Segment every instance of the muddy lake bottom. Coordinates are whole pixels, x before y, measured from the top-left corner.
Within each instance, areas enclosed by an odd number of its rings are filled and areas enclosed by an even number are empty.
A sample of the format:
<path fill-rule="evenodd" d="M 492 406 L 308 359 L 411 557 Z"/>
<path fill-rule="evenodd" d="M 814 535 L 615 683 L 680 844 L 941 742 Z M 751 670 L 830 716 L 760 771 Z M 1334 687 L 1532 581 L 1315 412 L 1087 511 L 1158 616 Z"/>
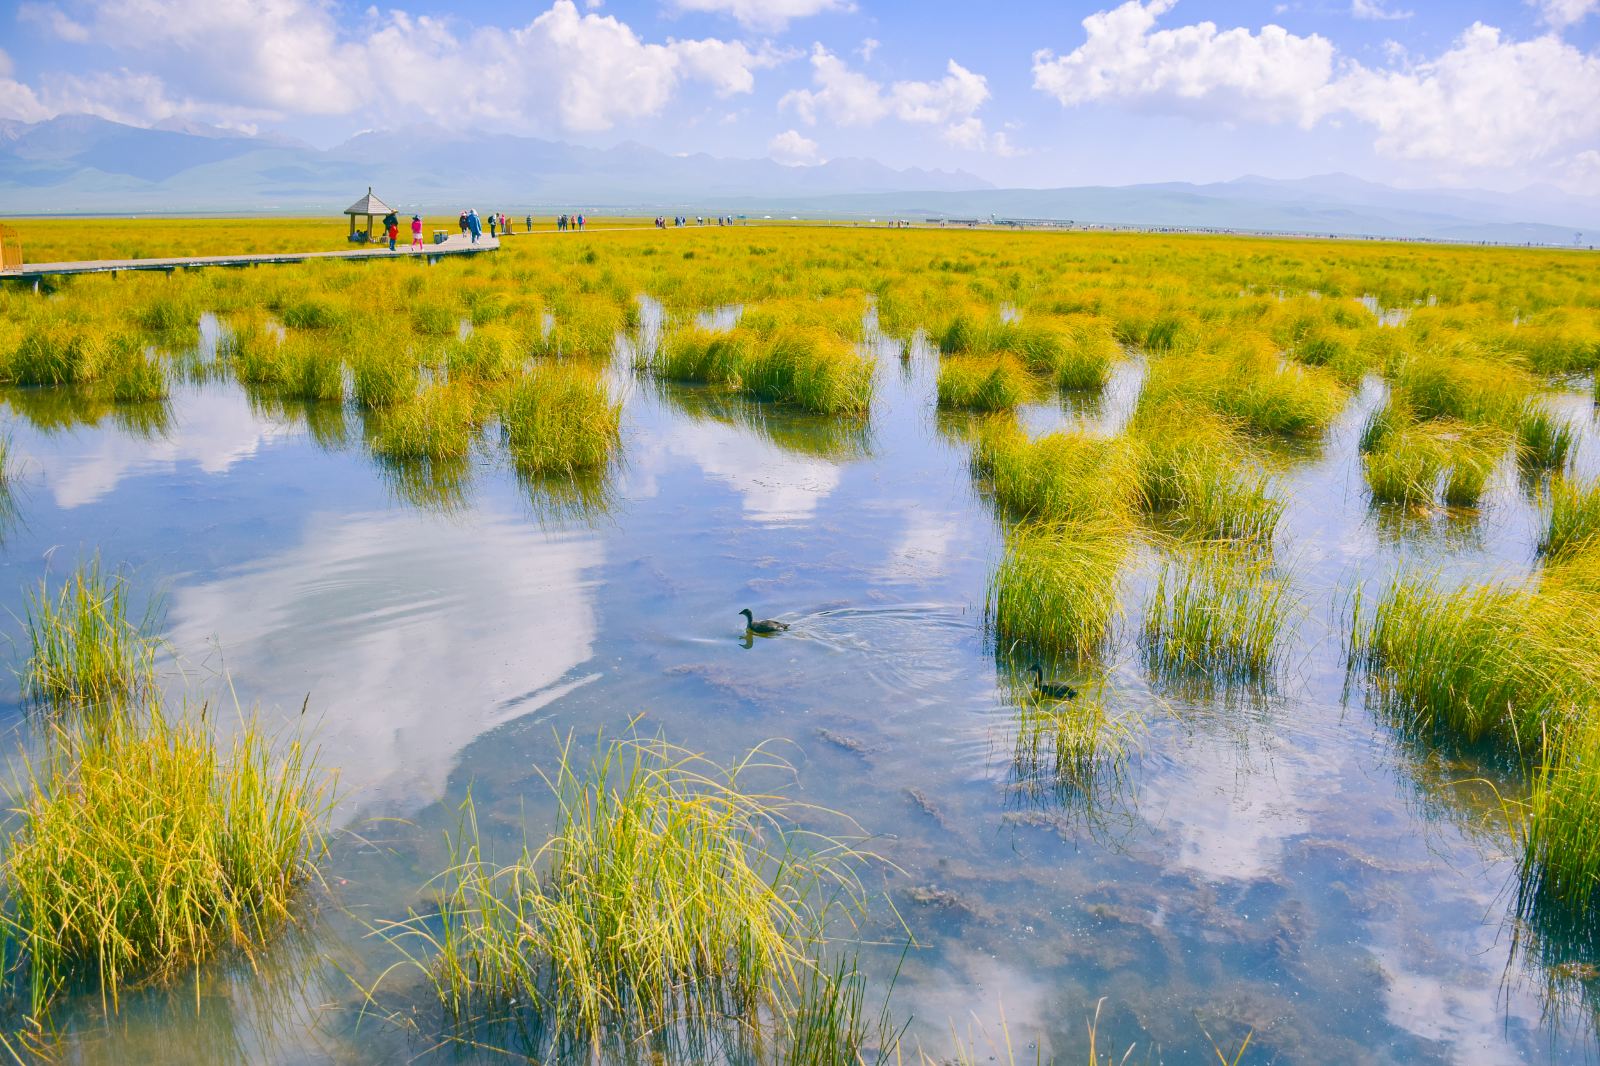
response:
<path fill-rule="evenodd" d="M 862 874 L 878 898 L 857 929 L 872 1012 L 892 987 L 891 1013 L 934 1058 L 966 1044 L 1080 1062 L 1099 1001 L 1099 1049 L 1137 1047 L 1130 1062 L 1209 1062 L 1254 1032 L 1247 1063 L 1491 1063 L 1596 1061 L 1594 960 L 1551 947 L 1531 958 L 1512 915 L 1516 851 L 1496 794 L 1521 795 L 1520 775 L 1403 735 L 1346 679 L 1344 620 L 1352 587 L 1408 568 L 1515 577 L 1530 572 L 1537 512 L 1506 469 L 1479 514 L 1415 516 L 1372 509 L 1362 485 L 1355 437 L 1375 398 L 1364 391 L 1324 441 L 1284 457 L 1278 488 L 1288 503 L 1277 550 L 1294 588 L 1293 632 L 1273 678 L 1241 687 L 1151 676 L 1136 644 L 1152 559 L 1131 567 L 1121 595 L 1126 614 L 1106 663 L 1108 706 L 1145 727 L 1136 755 L 1094 795 L 1066 795 L 1019 780 L 1011 758 L 1017 703 L 982 630 L 982 603 L 1001 533 L 967 471 L 968 448 L 934 411 L 932 357 L 881 358 L 871 420 L 845 433 L 836 421 L 624 377 L 624 459 L 593 506 L 575 507 L 531 489 L 484 449 L 461 481 L 423 506 L 365 452 L 354 412 L 266 413 L 230 383 L 179 387 L 159 429 L 102 423 L 43 431 L 14 393 L 5 420 L 21 470 L 0 556 L 0 599 L 20 618 L 26 590 L 97 552 L 161 610 L 169 698 L 209 699 L 224 719 L 236 700 L 286 728 L 303 720 L 340 785 L 330 853 L 304 922 L 256 961 L 208 966 L 196 980 L 134 994 L 108 1019 L 93 996 L 70 1003 L 60 1017 L 74 1062 L 283 1062 L 506 1061 L 459 1044 L 436 1050 L 438 1022 L 415 978 L 395 978 L 380 1000 L 413 1028 L 364 1007 L 361 991 L 398 958 L 367 926 L 423 909 L 466 795 L 504 858 L 544 839 L 554 816 L 546 782 L 564 738 L 656 734 L 727 764 L 761 743 L 794 767 L 755 782 L 852 817 L 878 861 Z M 1025 410 L 1031 431 L 1114 416 L 1082 400 Z M 1582 473 L 1600 469 L 1593 411 L 1575 397 Z M 781 638 L 744 640 L 738 609 L 792 624 Z M 3 712 L 26 744 L 27 716 L 10 689 Z M 12 642 L 2 652 L 19 669 L 27 648 Z"/>

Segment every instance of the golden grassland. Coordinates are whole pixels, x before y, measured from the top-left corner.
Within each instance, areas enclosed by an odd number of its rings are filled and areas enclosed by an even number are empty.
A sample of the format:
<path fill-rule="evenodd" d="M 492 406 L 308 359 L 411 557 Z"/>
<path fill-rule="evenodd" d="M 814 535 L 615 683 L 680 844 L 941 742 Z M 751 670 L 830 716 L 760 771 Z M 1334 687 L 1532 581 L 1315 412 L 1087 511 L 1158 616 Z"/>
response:
<path fill-rule="evenodd" d="M 1453 587 L 1413 574 L 1355 600 L 1348 658 L 1396 729 L 1450 743 L 1485 745 L 1526 765 L 1531 799 L 1517 808 L 1526 907 L 1600 917 L 1600 657 L 1600 490 L 1571 476 L 1575 431 L 1545 400 L 1552 384 L 1590 388 L 1600 360 L 1600 261 L 1586 252 L 1164 235 L 689 226 L 507 242 L 497 254 L 443 261 L 314 262 L 296 266 L 47 280 L 40 291 L 0 286 L 0 393 L 15 415 L 49 431 L 111 419 L 133 432 L 160 432 L 170 392 L 196 382 L 234 381 L 264 410 L 303 420 L 319 444 L 367 449 L 401 496 L 422 506 L 453 507 L 483 461 L 502 463 L 556 508 L 598 509 L 626 448 L 614 375 L 642 375 L 688 415 L 746 423 L 780 446 L 846 456 L 862 446 L 883 354 L 926 340 L 940 363 L 927 417 L 969 450 L 971 477 L 1004 532 L 983 615 L 999 659 L 1095 672 L 1120 623 L 1128 568 L 1154 568 L 1137 639 L 1152 675 L 1195 674 L 1231 685 L 1271 684 L 1297 603 L 1289 569 L 1276 558 L 1288 463 L 1317 450 L 1363 395 L 1358 475 L 1378 515 L 1475 514 L 1497 471 L 1506 472 L 1547 514 L 1535 576 L 1520 584 Z M 564 767 L 557 785 L 571 824 L 547 847 L 506 868 L 483 866 L 469 837 L 447 884 L 448 924 L 395 927 L 451 1006 L 532 1002 L 554 1034 L 591 1043 L 626 986 L 642 988 L 657 1022 L 684 1015 L 683 989 L 705 980 L 709 1004 L 740 1010 L 779 1002 L 807 1040 L 838 1049 L 862 1038 L 857 985 L 784 939 L 803 908 L 792 887 L 757 876 L 775 858 L 747 844 L 769 809 L 738 797 L 687 752 L 604 750 L 587 777 Z M 123 623 L 84 611 L 122 601 L 94 574 L 65 595 L 41 590 L 34 616 L 37 696 L 70 705 L 138 689 L 146 657 Z M 242 251 L 237 235 L 342 245 L 343 226 L 306 220 L 112 222 L 82 240 L 103 252 Z M 1118 720 L 1094 701 L 1021 715 L 1030 777 L 1047 770 L 1078 790 L 1126 745 Z M 1015 415 L 1018 404 L 1096 394 L 1119 369 L 1137 368 L 1143 384 L 1125 428 L 1028 435 Z M 680 868 L 703 880 L 707 898 L 739 888 L 690 938 L 657 911 L 666 898 L 596 896 L 594 886 Z M 621 920 L 660 930 L 643 957 L 616 957 L 605 929 Z M 813 418 L 827 432 L 797 436 L 762 411 Z M 39 247 L 72 237 L 71 222 L 38 222 Z M 619 774 L 629 783 L 605 802 L 589 783 Z M 553 882 L 531 872 L 552 854 L 566 864 Z M 657 819 L 691 833 L 694 848 L 652 828 Z M 571 951 L 599 967 L 576 976 L 562 970 Z M 737 935 L 719 925 L 730 914 L 747 920 Z"/>
<path fill-rule="evenodd" d="M 348 222 L 342 217 L 175 218 L 164 216 L 91 216 L 87 217 L 0 219 L 17 232 L 27 264 L 194 256 L 233 255 L 342 250 L 353 247 L 348 241 Z M 585 217 L 586 230 L 652 226 L 651 218 L 625 216 Z M 459 234 L 459 215 L 424 214 L 424 242 L 431 242 L 434 229 Z M 533 215 L 534 233 L 556 232 L 555 215 Z M 396 208 L 401 220 L 400 244 L 409 245 L 411 238 L 409 224 L 413 211 Z M 525 234 L 527 212 L 511 216 L 513 234 Z M 496 209 L 491 206 L 472 204 L 482 213 Z"/>

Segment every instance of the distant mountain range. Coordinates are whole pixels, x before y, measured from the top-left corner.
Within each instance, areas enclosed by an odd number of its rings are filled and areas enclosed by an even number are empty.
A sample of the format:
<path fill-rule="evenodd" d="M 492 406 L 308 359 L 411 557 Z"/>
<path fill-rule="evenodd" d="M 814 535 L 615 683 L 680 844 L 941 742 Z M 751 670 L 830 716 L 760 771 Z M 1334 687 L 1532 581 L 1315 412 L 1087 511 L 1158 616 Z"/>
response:
<path fill-rule="evenodd" d="M 896 170 L 867 159 L 839 159 L 814 167 L 787 167 L 768 159 L 719 159 L 703 154 L 674 156 L 632 142 L 602 150 L 509 135 L 466 134 L 426 127 L 400 132 L 367 132 L 329 150 L 194 125 L 146 129 L 75 114 L 35 124 L 0 123 L 0 210 L 15 213 L 286 211 L 342 210 L 371 187 L 393 207 L 455 210 L 465 205 L 506 210 L 563 204 L 585 208 L 695 203 L 701 211 L 716 211 L 719 200 L 736 195 L 793 198 L 893 190 L 969 190 L 991 187 L 980 178 L 958 171 Z"/>
<path fill-rule="evenodd" d="M 34 124 L 0 121 L 0 214 L 189 213 L 337 213 L 370 187 L 400 210 L 454 211 L 467 204 L 519 213 L 563 210 L 819 215 L 857 217 L 997 217 L 1055 219 L 1107 225 L 1183 227 L 1570 245 L 1582 230 L 1584 245 L 1600 242 L 1600 200 L 1568 196 L 1553 188 L 1531 188 L 1514 195 L 1474 190 L 1402 190 L 1339 174 L 1290 181 L 1250 176 L 1215 184 L 1162 183 L 1114 187 L 1003 190 L 960 170 L 894 169 L 866 159 L 839 159 L 815 166 L 791 167 L 766 159 L 724 159 L 702 154 L 672 155 L 632 142 L 601 150 L 532 138 L 428 128 L 362 134 L 326 151 L 281 137 L 255 135 L 173 119 L 152 128 L 128 126 L 85 115 L 69 115 Z"/>

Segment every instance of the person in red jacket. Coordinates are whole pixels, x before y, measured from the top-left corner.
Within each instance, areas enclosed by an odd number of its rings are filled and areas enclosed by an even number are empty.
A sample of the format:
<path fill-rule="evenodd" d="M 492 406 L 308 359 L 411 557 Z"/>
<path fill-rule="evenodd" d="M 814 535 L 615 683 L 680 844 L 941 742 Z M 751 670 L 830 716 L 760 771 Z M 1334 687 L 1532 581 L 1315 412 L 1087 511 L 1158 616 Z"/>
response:
<path fill-rule="evenodd" d="M 389 250 L 394 251 L 396 247 L 396 243 L 399 231 L 397 222 L 391 222 L 388 227 L 387 234 Z"/>

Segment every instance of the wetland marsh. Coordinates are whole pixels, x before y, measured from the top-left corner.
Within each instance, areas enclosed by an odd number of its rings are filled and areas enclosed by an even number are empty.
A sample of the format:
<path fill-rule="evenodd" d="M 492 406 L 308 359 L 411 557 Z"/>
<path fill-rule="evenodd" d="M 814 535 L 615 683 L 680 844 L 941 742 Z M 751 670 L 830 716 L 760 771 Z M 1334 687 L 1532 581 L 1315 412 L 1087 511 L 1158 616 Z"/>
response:
<path fill-rule="evenodd" d="M 1600 993 L 1600 494 L 1600 265 L 1587 253 L 1211 237 L 739 227 L 540 236 L 464 262 L 326 263 L 0 288 L 5 503 L 0 578 L 18 683 L 3 690 L 12 786 L 6 867 L 7 1044 L 81 1062 L 491 1062 L 505 1057 L 703 1062 L 1064 1061 L 1217 1062 L 1325 1063 L 1594 1062 Z M 149 805 L 140 775 L 185 782 L 176 829 L 210 865 L 163 910 L 126 900 L 113 964 L 45 903 L 42 886 L 118 883 L 83 870 L 194 870 L 152 845 L 122 856 L 108 827 Z M 774 638 L 744 632 L 743 607 L 791 625 Z M 1073 686 L 1071 700 L 1044 696 L 1035 677 Z M 111 820 L 62 816 L 73 801 Z M 51 867 L 61 852 L 105 860 Z"/>

